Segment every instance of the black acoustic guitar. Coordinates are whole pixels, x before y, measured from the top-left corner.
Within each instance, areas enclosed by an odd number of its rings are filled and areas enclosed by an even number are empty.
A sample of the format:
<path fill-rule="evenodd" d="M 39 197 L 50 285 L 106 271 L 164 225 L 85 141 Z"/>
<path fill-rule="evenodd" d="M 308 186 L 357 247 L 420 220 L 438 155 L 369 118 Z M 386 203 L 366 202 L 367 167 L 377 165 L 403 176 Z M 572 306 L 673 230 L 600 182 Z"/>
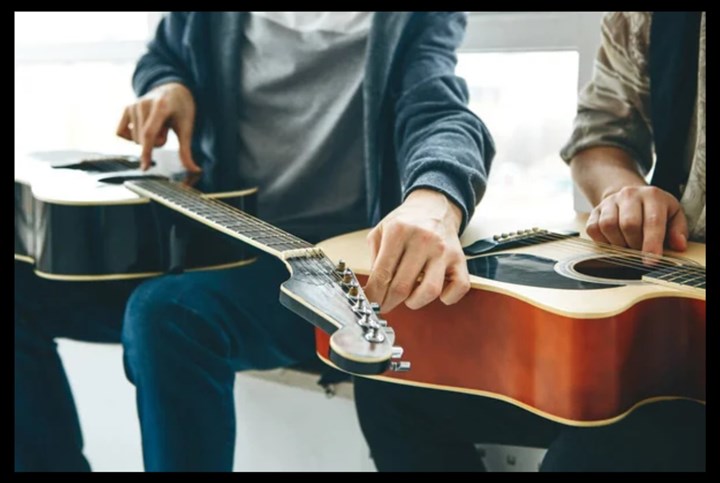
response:
<path fill-rule="evenodd" d="M 33 264 L 40 276 L 68 281 L 150 276 L 176 269 L 218 268 L 249 263 L 248 251 L 260 250 L 283 260 L 291 276 L 280 288 L 280 302 L 330 336 L 328 358 L 343 371 L 359 374 L 380 374 L 388 370 L 405 371 L 411 367 L 408 361 L 400 361 L 403 349 L 394 345 L 395 333 L 378 314 L 380 307 L 368 301 L 356 276 L 342 261 L 336 265 L 317 247 L 251 215 L 248 210 L 253 208 L 255 189 L 219 194 L 207 194 L 176 180 L 186 175 L 178 165 L 170 166 L 159 163 L 146 172 L 140 172 L 138 158 L 95 156 L 78 158 L 78 152 L 37 154 L 16 164 L 15 191 L 15 258 Z M 207 253 L 211 237 L 216 251 L 206 259 L 189 259 L 194 252 Z M 201 242 L 203 248 L 191 249 Z"/>
<path fill-rule="evenodd" d="M 79 151 L 47 151 L 15 159 L 15 259 L 33 264 L 36 273 L 45 278 L 66 281 L 94 281 L 150 277 L 182 269 L 188 270 L 229 268 L 253 262 L 254 252 L 249 247 L 142 197 L 122 186 L 122 180 L 140 176 L 159 176 L 169 179 L 184 179 L 186 175 L 177 158 L 158 158 L 148 173 L 139 172 L 139 158 L 132 156 L 111 156 Z M 256 188 L 232 192 L 203 194 L 253 214 L 256 203 Z"/>

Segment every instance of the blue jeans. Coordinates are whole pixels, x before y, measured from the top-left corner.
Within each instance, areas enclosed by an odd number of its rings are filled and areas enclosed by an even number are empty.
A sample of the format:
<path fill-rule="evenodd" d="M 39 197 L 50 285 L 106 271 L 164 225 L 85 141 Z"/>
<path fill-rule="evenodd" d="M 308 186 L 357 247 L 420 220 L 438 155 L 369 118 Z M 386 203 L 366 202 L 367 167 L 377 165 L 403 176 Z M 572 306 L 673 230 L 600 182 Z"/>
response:
<path fill-rule="evenodd" d="M 36 276 L 28 264 L 16 261 L 14 273 L 15 361 L 14 373 L 15 425 L 15 471 L 89 471 L 90 467 L 82 452 L 83 444 L 82 435 L 72 394 L 55 342 L 56 337 L 98 342 L 119 342 L 125 301 L 138 282 L 64 282 L 50 281 Z"/>
<path fill-rule="evenodd" d="M 236 269 L 170 275 L 146 281 L 135 290 L 127 304 L 122 335 L 126 373 L 137 389 L 137 403 L 141 427 L 144 462 L 146 471 L 232 471 L 236 428 L 233 391 L 235 372 L 250 369 L 269 369 L 316 360 L 313 326 L 279 304 L 279 285 L 290 276 L 283 263 L 271 256 L 262 256 L 255 264 Z"/>

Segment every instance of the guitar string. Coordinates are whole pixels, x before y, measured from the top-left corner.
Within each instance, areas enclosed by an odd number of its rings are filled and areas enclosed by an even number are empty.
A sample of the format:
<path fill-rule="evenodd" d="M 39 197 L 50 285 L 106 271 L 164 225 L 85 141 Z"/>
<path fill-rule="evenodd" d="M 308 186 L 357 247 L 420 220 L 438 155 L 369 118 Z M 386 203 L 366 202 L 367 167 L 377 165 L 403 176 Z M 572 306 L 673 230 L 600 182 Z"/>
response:
<path fill-rule="evenodd" d="M 641 262 L 636 263 L 626 256 L 625 262 L 612 258 L 605 260 L 608 264 L 612 265 L 638 269 L 646 273 L 650 273 L 663 268 L 673 268 L 672 279 L 666 279 L 660 279 L 670 282 L 682 283 L 673 279 L 687 277 L 692 277 L 694 278 L 681 282 L 693 288 L 701 288 L 689 284 L 690 282 L 697 283 L 704 283 L 704 268 L 695 266 L 678 264 L 668 265 L 659 264 L 655 267 L 651 267 Z M 575 244 L 570 240 L 559 234 L 552 234 L 550 235 L 536 235 L 535 238 L 540 238 L 546 241 L 553 241 L 564 242 L 561 247 L 579 254 L 588 254 L 580 244 Z M 517 243 L 523 246 L 530 246 L 536 243 L 531 240 L 517 240 Z M 602 254 L 603 251 L 601 247 L 598 251 Z M 614 250 L 604 250 L 609 253 Z M 566 247 L 569 243 L 572 246 Z M 621 259 L 623 257 L 616 257 Z"/>
<path fill-rule="evenodd" d="M 202 203 L 233 217 L 240 217 L 242 221 L 262 231 L 270 232 L 264 236 L 275 236 L 280 238 L 285 242 L 311 247 L 309 243 L 274 226 L 250 215 L 228 204 L 212 199 L 201 197 L 200 192 L 185 185 L 180 185 L 165 181 L 152 180 L 163 186 L 170 184 L 192 194 L 191 201 Z M 624 255 L 631 254 L 631 256 L 624 256 L 626 260 L 636 266 L 644 268 L 646 265 L 636 261 L 640 254 L 646 257 L 657 260 L 656 267 L 664 266 L 676 268 L 681 265 L 691 270 L 697 270 L 698 267 L 685 265 L 675 260 L 640 251 L 618 247 L 598 242 L 576 238 L 577 243 L 584 243 L 593 248 L 601 250 L 606 247 L 605 251 L 619 254 L 617 258 L 622 259 Z M 557 235 L 549 232 L 534 235 L 547 240 L 555 236 L 562 237 L 562 235 Z M 247 235 L 245 235 L 254 240 L 253 235 Z M 213 219 L 209 221 L 220 223 Z"/>
<path fill-rule="evenodd" d="M 656 266 L 677 267 L 679 266 L 690 269 L 696 269 L 703 268 L 698 266 L 689 264 L 682 260 L 671 257 L 663 256 L 641 251 L 626 247 L 620 247 L 604 243 L 577 237 L 565 238 L 565 239 L 574 243 L 591 247 L 598 247 L 603 251 L 627 255 L 627 258 L 634 261 L 638 258 L 646 258 L 654 260 L 658 262 Z M 551 232 L 547 232 L 547 236 L 555 236 L 559 238 L 564 238 L 562 234 L 556 234 Z M 622 258 L 619 254 L 617 258 Z"/>
<path fill-rule="evenodd" d="M 538 238 L 544 239 L 548 241 L 562 241 L 572 249 L 581 250 L 588 247 L 596 249 L 599 253 L 617 254 L 612 260 L 626 262 L 624 266 L 641 268 L 646 270 L 653 271 L 663 268 L 669 268 L 694 272 L 699 275 L 705 271 L 704 267 L 689 264 L 681 260 L 668 257 L 661 257 L 645 252 L 620 247 L 616 248 L 610 245 L 597 243 L 590 240 L 571 238 L 566 238 L 560 234 L 548 233 L 546 234 L 539 234 Z M 646 256 L 657 261 L 656 265 L 648 265 L 638 260 Z M 621 263 L 608 261 L 608 263 Z"/>
<path fill-rule="evenodd" d="M 218 209 L 233 218 L 240 216 L 243 218 L 242 222 L 247 222 L 257 228 L 271 232 L 268 236 L 278 236 L 284 238 L 285 241 L 298 246 L 292 248 L 312 248 L 311 244 L 277 228 L 270 224 L 246 214 L 234 207 L 225 203 L 210 199 L 198 196 L 201 192 L 180 184 L 180 186 L 183 190 L 192 193 L 185 199 L 189 201 L 201 202 L 202 205 L 209 205 L 214 209 Z M 337 289 L 338 293 L 345 295 L 345 292 L 337 285 L 337 281 L 343 279 L 336 272 L 332 263 L 323 252 L 321 257 L 331 269 L 329 270 L 320 272 L 329 283 Z M 152 180 L 151 183 L 157 183 L 159 187 L 164 188 L 169 186 L 170 190 L 162 190 L 177 195 L 173 188 L 177 185 L 163 180 Z M 195 212 L 197 215 L 207 219 L 206 215 Z M 336 278 L 334 280 L 327 274 L 331 274 Z M 182 207 L 193 212 L 188 206 Z M 307 260 L 299 257 L 294 260 Z M 273 247 L 274 246 L 267 243 L 262 244 Z M 246 235 L 249 238 L 254 239 L 252 236 Z M 210 221 L 219 222 L 211 219 Z M 174 201 L 168 198 L 168 201 Z"/>
<path fill-rule="evenodd" d="M 329 283 L 322 286 L 329 288 L 331 293 L 334 292 L 337 294 L 342 296 L 342 300 L 347 303 L 348 307 L 352 310 L 351 305 L 351 301 L 347 298 L 348 296 L 338 283 L 341 279 L 335 268 L 334 264 L 324 254 L 318 259 L 312 258 L 312 259 L 301 257 L 302 258 L 293 259 L 293 262 L 298 264 L 302 267 L 309 268 L 310 272 L 320 276 L 321 279 L 326 279 Z M 363 291 L 363 300 L 368 301 Z M 319 262 L 317 267 L 316 267 L 314 262 Z M 330 274 L 334 275 L 335 280 L 334 281 Z M 319 273 L 314 269 L 319 268 Z M 322 266 L 324 263 L 325 267 Z"/>
<path fill-rule="evenodd" d="M 311 244 L 272 225 L 257 218 L 253 217 L 233 206 L 217 200 L 202 197 L 200 192 L 187 186 L 167 181 L 147 180 L 161 188 L 181 188 L 177 191 L 188 192 L 192 196 L 177 196 L 189 201 L 190 206 L 186 206 L 170 198 L 166 199 L 195 214 L 218 224 L 225 224 L 205 214 L 192 210 L 207 207 L 239 220 L 254 229 L 259 230 L 259 234 L 238 233 L 273 249 L 291 248 L 312 248 Z M 565 238 L 560 234 L 546 232 L 533 235 L 534 238 L 549 241 L 562 241 L 564 249 L 568 244 L 570 249 L 580 250 L 589 247 L 602 253 L 616 254 L 614 258 L 607 259 L 605 263 L 639 269 L 646 272 L 657 271 L 660 267 L 671 268 L 675 271 L 672 278 L 680 278 L 694 274 L 696 278 L 701 277 L 705 270 L 701 267 L 687 265 L 677 260 L 648 253 L 578 238 L 572 239 Z M 636 260 L 643 256 L 658 261 L 654 266 L 649 266 Z M 269 236 L 280 239 L 281 244 L 269 243 L 262 240 Z M 523 245 L 530 245 L 533 241 L 520 240 L 516 241 Z M 176 190 L 171 190 L 162 189 L 172 195 L 177 195 Z M 695 273 L 682 273 L 681 270 L 689 271 Z M 236 232 L 237 228 L 229 228 Z M 328 277 L 327 281 L 334 281 Z"/>
<path fill-rule="evenodd" d="M 576 248 L 575 252 L 589 247 L 594 248 L 597 252 L 604 253 L 617 253 L 616 260 L 624 260 L 635 265 L 627 265 L 648 268 L 649 266 L 641 262 L 637 262 L 637 258 L 642 258 L 644 254 L 647 254 L 648 258 L 653 257 L 658 261 L 654 267 L 678 268 L 682 268 L 690 270 L 703 270 L 705 268 L 693 265 L 685 264 L 680 260 L 672 258 L 666 257 L 662 259 L 647 252 L 638 251 L 631 249 L 615 248 L 614 246 L 588 240 L 575 238 L 569 238 L 565 235 L 557 233 L 547 232 L 532 234 L 528 239 L 516 240 L 516 242 L 525 246 L 534 244 L 534 239 L 541 239 L 547 241 L 564 241 L 571 245 L 571 249 Z M 626 254 L 632 254 L 628 257 Z"/>
<path fill-rule="evenodd" d="M 220 201 L 199 196 L 200 192 L 189 187 L 181 185 L 182 189 L 191 193 L 190 200 L 209 208 L 220 211 L 224 214 L 237 219 L 241 222 L 260 230 L 262 236 L 273 236 L 279 238 L 282 243 L 293 245 L 291 248 L 308 248 L 313 245 L 272 225 L 258 218 L 252 216 L 231 205 Z M 210 221 L 220 224 L 224 224 L 211 218 Z M 257 241 L 250 235 L 245 234 L 247 237 Z M 273 248 L 274 247 L 266 243 L 262 243 Z M 232 227 L 233 231 L 237 231 Z"/>
<path fill-rule="evenodd" d="M 639 262 L 623 261 L 610 258 L 604 261 L 609 265 L 619 266 L 636 269 L 647 274 L 663 270 L 669 268 L 673 269 L 657 278 L 669 282 L 673 282 L 694 288 L 702 288 L 694 284 L 705 283 L 704 271 L 698 271 L 698 267 L 694 267 L 686 265 L 658 266 L 653 267 Z M 572 241 L 566 239 L 550 237 L 543 237 L 548 241 L 556 241 L 563 244 L 556 248 L 571 250 L 575 253 L 583 254 L 587 254 L 580 245 L 572 246 Z M 533 244 L 531 240 L 524 242 L 518 242 L 525 246 Z M 599 254 L 603 254 L 603 250 L 599 250 Z"/>
<path fill-rule="evenodd" d="M 226 215 L 255 229 L 258 229 L 262 234 L 273 232 L 272 235 L 281 240 L 280 246 L 285 243 L 295 247 L 301 247 L 302 243 L 301 239 L 295 239 L 291 238 L 284 233 L 280 232 L 262 224 L 262 222 L 256 222 L 247 215 L 230 205 L 205 198 L 198 197 L 199 191 L 191 189 L 182 185 L 173 184 L 166 181 L 155 181 L 156 187 L 153 191 L 162 196 L 167 200 L 209 221 L 222 225 L 229 225 L 205 214 L 192 209 L 199 209 L 203 208 L 222 212 L 219 214 L 214 212 L 214 215 L 219 216 Z M 238 233 L 254 240 L 253 236 L 247 233 Z M 276 248 L 268 243 L 262 243 L 271 248 Z M 188 196 L 183 191 L 189 191 L 192 196 Z M 238 231 L 228 226 L 224 226 L 236 232 Z M 157 193 L 159 187 L 161 192 Z"/>
<path fill-rule="evenodd" d="M 312 248 L 311 244 L 272 225 L 248 214 L 229 204 L 200 196 L 201 192 L 192 188 L 163 180 L 150 180 L 151 183 L 156 184 L 164 193 L 171 195 L 166 200 L 179 204 L 171 197 L 180 198 L 183 190 L 189 192 L 186 196 L 182 196 L 183 200 L 191 204 L 203 206 L 212 210 L 220 211 L 222 215 L 227 215 L 248 226 L 259 231 L 261 236 L 255 235 L 255 238 L 249 234 L 238 232 L 236 228 L 225 227 L 273 249 Z M 221 225 L 226 224 L 206 215 L 194 211 L 188 206 L 180 206 L 210 221 Z M 260 241 L 256 238 L 271 236 L 279 239 L 280 243 L 272 244 Z M 172 188 L 181 188 L 177 190 Z"/>

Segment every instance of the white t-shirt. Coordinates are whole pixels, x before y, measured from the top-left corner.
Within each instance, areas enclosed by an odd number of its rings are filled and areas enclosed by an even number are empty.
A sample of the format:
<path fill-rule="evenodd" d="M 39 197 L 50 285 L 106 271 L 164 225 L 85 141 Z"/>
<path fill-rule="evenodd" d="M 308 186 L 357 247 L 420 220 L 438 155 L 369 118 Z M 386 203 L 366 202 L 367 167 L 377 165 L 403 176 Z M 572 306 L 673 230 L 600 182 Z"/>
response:
<path fill-rule="evenodd" d="M 320 239 L 367 226 L 364 149 L 362 82 L 364 75 L 366 43 L 372 16 L 371 12 L 251 12 L 244 27 L 244 42 L 240 59 L 239 134 L 240 143 L 239 168 L 241 177 L 259 187 L 258 216 L 300 237 Z"/>

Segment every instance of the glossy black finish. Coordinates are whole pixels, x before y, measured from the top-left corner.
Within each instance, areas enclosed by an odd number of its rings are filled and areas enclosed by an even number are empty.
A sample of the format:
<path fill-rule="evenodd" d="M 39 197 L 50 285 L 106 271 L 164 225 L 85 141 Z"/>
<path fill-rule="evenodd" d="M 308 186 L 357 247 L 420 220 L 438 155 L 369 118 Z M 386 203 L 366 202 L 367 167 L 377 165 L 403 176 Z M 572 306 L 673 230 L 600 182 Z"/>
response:
<path fill-rule="evenodd" d="M 528 254 L 499 254 L 480 257 L 468 260 L 467 265 L 470 274 L 485 278 L 514 284 L 546 288 L 577 290 L 585 290 L 611 288 L 620 285 L 601 284 L 571 279 L 557 273 L 553 268 L 556 261 Z"/>
<path fill-rule="evenodd" d="M 35 199 L 29 186 L 15 182 L 15 254 L 33 258 L 38 272 L 57 277 L 98 276 L 122 275 L 127 276 L 205 267 L 238 262 L 252 257 L 255 251 L 246 244 L 154 203 L 107 205 L 66 205 L 49 203 Z M 254 215 L 256 204 L 255 193 L 247 196 L 228 197 L 221 200 Z"/>

